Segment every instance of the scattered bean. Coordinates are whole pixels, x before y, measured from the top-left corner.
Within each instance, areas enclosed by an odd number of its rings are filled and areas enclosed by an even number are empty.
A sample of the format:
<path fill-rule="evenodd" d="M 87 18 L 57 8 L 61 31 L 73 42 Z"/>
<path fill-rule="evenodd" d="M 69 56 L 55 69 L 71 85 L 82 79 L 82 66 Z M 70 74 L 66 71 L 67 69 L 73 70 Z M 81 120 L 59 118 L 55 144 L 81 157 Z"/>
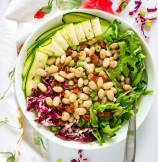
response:
<path fill-rule="evenodd" d="M 112 43 L 110 46 L 111 49 L 115 49 L 119 47 L 118 43 Z"/>
<path fill-rule="evenodd" d="M 58 72 L 58 67 L 54 65 L 46 67 L 46 72 L 47 70 L 48 74 L 50 74 Z"/>
<path fill-rule="evenodd" d="M 125 78 L 122 74 L 120 77 L 121 82 L 124 82 Z"/>
<path fill-rule="evenodd" d="M 101 59 L 105 59 L 106 55 L 106 53 L 107 53 L 105 49 L 101 49 L 100 54 L 99 52 L 100 58 Z"/>
<path fill-rule="evenodd" d="M 59 86 L 54 86 L 53 89 L 53 91 L 57 93 L 61 93 L 63 90 L 63 88 Z"/>
<path fill-rule="evenodd" d="M 76 114 L 81 115 L 85 115 L 87 111 L 86 110 L 85 108 L 76 108 L 75 111 Z"/>
<path fill-rule="evenodd" d="M 54 77 L 56 81 L 60 82 L 64 82 L 64 78 L 60 76 L 57 74 L 55 74 Z"/>
<path fill-rule="evenodd" d="M 47 87 L 42 83 L 38 83 L 38 89 L 42 92 L 46 92 L 47 91 Z"/>
<path fill-rule="evenodd" d="M 75 76 L 77 77 L 81 77 L 84 70 L 82 67 L 77 67 L 79 68 L 75 69 Z"/>
<path fill-rule="evenodd" d="M 94 81 L 90 81 L 88 85 L 89 85 L 89 86 L 92 90 L 96 90 L 97 88 L 97 86 L 95 82 Z"/>
<path fill-rule="evenodd" d="M 65 71 L 60 71 L 59 74 L 61 77 L 66 78 L 67 75 Z"/>
<path fill-rule="evenodd" d="M 79 96 L 81 100 L 88 100 L 88 95 L 84 93 L 81 93 Z"/>
<path fill-rule="evenodd" d="M 83 79 L 81 78 L 79 78 L 78 81 L 78 87 L 82 87 L 84 82 L 83 83 Z"/>
<path fill-rule="evenodd" d="M 71 102 L 75 102 L 77 98 L 76 94 L 72 93 L 71 95 L 70 93 L 69 100 Z"/>
<path fill-rule="evenodd" d="M 107 93 L 107 97 L 110 101 L 114 101 L 114 92 L 112 90 L 108 90 Z"/>
<path fill-rule="evenodd" d="M 71 123 L 73 123 L 74 119 L 74 116 L 71 116 L 68 121 Z"/>
<path fill-rule="evenodd" d="M 116 52 L 113 57 L 115 61 L 116 60 L 120 57 L 119 56 Z"/>
<path fill-rule="evenodd" d="M 107 82 L 103 84 L 103 88 L 106 90 L 110 89 L 113 85 L 113 83 L 111 82 Z"/>
<path fill-rule="evenodd" d="M 68 121 L 70 118 L 70 114 L 67 112 L 63 112 L 61 118 L 63 121 Z"/>
<path fill-rule="evenodd" d="M 115 95 L 117 93 L 117 89 L 113 87 L 111 87 L 111 89 L 114 93 Z"/>
<path fill-rule="evenodd" d="M 83 107 L 89 108 L 92 104 L 92 101 L 90 100 L 85 101 L 83 103 Z"/>
<path fill-rule="evenodd" d="M 90 63 L 91 62 L 91 58 L 90 57 L 86 57 L 85 60 L 85 62 Z"/>
<path fill-rule="evenodd" d="M 71 93 L 69 90 L 65 90 L 64 95 L 65 98 L 69 98 L 69 97 Z"/>
<path fill-rule="evenodd" d="M 95 48 L 96 47 L 92 46 L 89 51 L 89 56 L 93 55 L 95 52 Z"/>
<path fill-rule="evenodd" d="M 88 79 L 86 79 L 83 81 L 84 85 L 88 85 Z"/>
<path fill-rule="evenodd" d="M 58 58 L 60 57 L 56 58 L 55 64 L 56 66 L 60 64 L 60 58 Z"/>
<path fill-rule="evenodd" d="M 103 81 L 102 77 L 99 77 L 97 81 L 97 85 L 100 89 L 103 85 Z"/>
<path fill-rule="evenodd" d="M 117 61 L 110 61 L 110 66 L 111 68 L 115 68 L 117 65 Z"/>
<path fill-rule="evenodd" d="M 48 65 L 51 65 L 55 63 L 56 59 L 55 57 L 52 57 L 48 59 L 47 62 Z"/>
<path fill-rule="evenodd" d="M 77 51 L 73 51 L 72 56 L 72 57 L 76 57 L 78 55 Z"/>
<path fill-rule="evenodd" d="M 54 107 L 58 107 L 60 103 L 60 97 L 54 97 L 53 101 L 53 105 Z"/>
<path fill-rule="evenodd" d="M 131 80 L 128 76 L 125 80 L 126 85 L 127 84 L 130 84 L 131 82 Z"/>
<path fill-rule="evenodd" d="M 107 102 L 107 97 L 105 95 L 102 99 L 102 102 L 105 103 Z"/>
<path fill-rule="evenodd" d="M 132 89 L 131 85 L 125 84 L 124 83 L 123 88 L 125 91 L 128 91 Z"/>
<path fill-rule="evenodd" d="M 94 72 L 95 66 L 94 64 L 86 64 L 85 67 L 86 70 L 89 74 Z"/>
<path fill-rule="evenodd" d="M 36 74 L 42 77 L 46 77 L 47 74 L 45 70 L 41 68 L 39 68 L 36 70 Z"/>
<path fill-rule="evenodd" d="M 103 61 L 103 66 L 107 68 L 109 67 L 110 63 L 110 59 L 109 58 L 105 58 Z"/>
<path fill-rule="evenodd" d="M 61 64 L 64 64 L 66 59 L 66 54 L 63 54 L 61 57 L 61 61 L 60 59 Z"/>
<path fill-rule="evenodd" d="M 72 58 L 73 57 L 70 56 L 66 57 L 65 61 L 65 65 L 68 65 L 72 59 Z"/>
<path fill-rule="evenodd" d="M 75 74 L 73 73 L 68 73 L 66 77 L 67 79 L 71 79 L 75 77 Z"/>
<path fill-rule="evenodd" d="M 81 60 L 85 60 L 86 56 L 86 52 L 82 51 L 79 53 L 79 59 Z"/>
<path fill-rule="evenodd" d="M 104 99 L 103 98 L 105 94 L 105 91 L 102 89 L 101 88 L 98 92 L 98 96 L 100 99 Z"/>
<path fill-rule="evenodd" d="M 63 98 L 62 101 L 64 104 L 69 104 L 70 102 L 68 98 Z"/>
<path fill-rule="evenodd" d="M 53 106 L 53 101 L 51 97 L 46 97 L 46 99 L 45 100 L 47 105 L 49 106 Z"/>
<path fill-rule="evenodd" d="M 83 92 L 87 94 L 90 94 L 91 93 L 91 89 L 88 87 L 83 87 Z"/>

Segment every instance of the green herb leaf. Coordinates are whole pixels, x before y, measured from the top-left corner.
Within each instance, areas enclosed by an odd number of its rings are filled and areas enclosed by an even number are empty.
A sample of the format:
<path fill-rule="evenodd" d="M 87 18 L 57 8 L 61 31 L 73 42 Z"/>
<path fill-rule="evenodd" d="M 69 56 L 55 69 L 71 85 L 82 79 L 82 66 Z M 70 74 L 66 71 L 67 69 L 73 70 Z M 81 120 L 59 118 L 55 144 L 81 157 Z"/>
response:
<path fill-rule="evenodd" d="M 103 137 L 99 131 L 97 130 L 93 130 L 92 132 L 93 136 L 97 139 L 98 143 L 101 144 L 105 142 L 105 141 Z"/>
<path fill-rule="evenodd" d="M 91 106 L 90 109 L 90 121 L 93 128 L 97 128 L 98 126 L 98 119 L 96 114 L 94 113 L 93 106 Z"/>

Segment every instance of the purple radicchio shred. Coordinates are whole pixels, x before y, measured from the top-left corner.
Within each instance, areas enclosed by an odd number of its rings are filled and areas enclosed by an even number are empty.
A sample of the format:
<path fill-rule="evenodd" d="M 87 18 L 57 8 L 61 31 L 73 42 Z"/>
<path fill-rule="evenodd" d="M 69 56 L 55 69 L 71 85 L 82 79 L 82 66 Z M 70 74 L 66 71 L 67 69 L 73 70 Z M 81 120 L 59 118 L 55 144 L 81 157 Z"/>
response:
<path fill-rule="evenodd" d="M 142 3 L 141 1 L 135 1 L 135 6 L 133 10 L 129 12 L 129 15 L 134 15 L 140 7 Z"/>
<path fill-rule="evenodd" d="M 147 8 L 147 12 L 156 12 L 158 10 L 156 6 L 155 8 Z"/>
<path fill-rule="evenodd" d="M 141 29 L 142 33 L 145 38 L 145 39 L 149 39 L 149 36 L 146 35 L 144 30 L 145 22 L 148 20 L 153 21 L 153 22 L 157 20 L 157 17 L 150 18 L 144 17 L 139 14 L 138 15 L 136 18 L 136 22 L 139 23 L 140 23 L 141 27 Z"/>
<path fill-rule="evenodd" d="M 71 162 L 88 162 L 90 161 L 86 158 L 84 158 L 83 151 L 84 150 L 79 150 L 78 153 L 79 158 L 76 160 L 77 159 L 72 159 Z"/>
<path fill-rule="evenodd" d="M 65 127 L 55 134 L 58 137 L 64 140 L 71 141 L 71 140 L 76 141 L 78 141 L 84 143 L 96 141 L 95 137 L 93 135 L 92 137 L 91 131 L 92 133 L 92 129 L 88 128 L 85 128 L 81 130 L 82 129 L 77 128 L 77 125 L 73 123 L 69 124 L 66 124 Z"/>

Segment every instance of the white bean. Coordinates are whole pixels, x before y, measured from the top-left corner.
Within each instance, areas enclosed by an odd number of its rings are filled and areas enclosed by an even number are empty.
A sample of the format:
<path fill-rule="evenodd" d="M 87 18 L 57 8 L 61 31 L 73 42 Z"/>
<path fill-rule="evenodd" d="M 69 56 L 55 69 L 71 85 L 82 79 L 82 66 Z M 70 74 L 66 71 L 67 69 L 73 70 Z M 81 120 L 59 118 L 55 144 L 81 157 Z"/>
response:
<path fill-rule="evenodd" d="M 96 47 L 92 46 L 89 51 L 89 56 L 93 55 L 95 52 L 95 48 Z"/>
<path fill-rule="evenodd" d="M 77 108 L 75 109 L 75 113 L 77 113 L 79 115 L 85 115 L 87 111 L 86 110 L 85 108 Z"/>
<path fill-rule="evenodd" d="M 95 65 L 93 64 L 85 64 L 85 68 L 88 73 L 93 73 L 95 68 Z"/>
<path fill-rule="evenodd" d="M 69 90 L 65 90 L 64 95 L 65 98 L 69 98 L 69 97 L 71 93 Z"/>
<path fill-rule="evenodd" d="M 101 59 L 105 59 L 106 55 L 106 53 L 107 53 L 105 49 L 101 49 L 100 54 L 99 52 L 100 58 Z"/>
<path fill-rule="evenodd" d="M 92 101 L 90 100 L 85 101 L 83 103 L 83 107 L 89 108 L 92 104 Z"/>
<path fill-rule="evenodd" d="M 106 90 L 110 89 L 113 85 L 113 83 L 111 82 L 107 82 L 103 84 L 103 88 Z"/>
<path fill-rule="evenodd" d="M 69 104 L 70 102 L 68 98 L 63 98 L 62 101 L 64 104 Z"/>
<path fill-rule="evenodd" d="M 81 60 L 85 60 L 86 56 L 86 52 L 82 51 L 79 53 L 79 59 Z"/>
<path fill-rule="evenodd" d="M 118 43 L 112 43 L 110 46 L 111 49 L 115 49 L 118 48 L 119 44 L 118 46 Z"/>
<path fill-rule="evenodd" d="M 94 75 L 92 73 L 88 75 L 88 80 L 91 80 L 92 79 Z"/>
<path fill-rule="evenodd" d="M 108 90 L 107 92 L 107 96 L 108 100 L 113 101 L 114 101 L 114 92 L 112 90 Z"/>
<path fill-rule="evenodd" d="M 60 57 L 56 58 L 55 64 L 56 66 L 60 64 L 60 58 L 58 58 Z"/>
<path fill-rule="evenodd" d="M 78 120 L 80 117 L 78 113 L 75 113 L 73 114 L 74 118 Z"/>
<path fill-rule="evenodd" d="M 102 77 L 99 77 L 97 81 L 97 85 L 100 89 L 103 85 L 103 81 Z"/>
<path fill-rule="evenodd" d="M 86 57 L 85 60 L 85 62 L 90 63 L 91 62 L 91 58 L 90 57 Z"/>
<path fill-rule="evenodd" d="M 73 73 L 68 73 L 66 77 L 67 79 L 71 79 L 75 77 L 75 74 Z"/>
<path fill-rule="evenodd" d="M 38 83 L 38 89 L 42 92 L 46 92 L 47 91 L 47 87 L 42 83 Z"/>
<path fill-rule="evenodd" d="M 81 93 L 80 95 L 80 99 L 84 100 L 88 100 L 88 95 L 84 94 L 86 93 Z"/>
<path fill-rule="evenodd" d="M 83 92 L 87 94 L 90 94 L 91 93 L 91 89 L 88 87 L 83 87 Z"/>
<path fill-rule="evenodd" d="M 88 85 L 88 79 L 86 79 L 83 81 L 84 85 Z"/>
<path fill-rule="evenodd" d="M 104 77 L 106 74 L 102 69 L 99 73 L 99 76 Z"/>
<path fill-rule="evenodd" d="M 47 64 L 50 65 L 54 64 L 56 59 L 55 57 L 52 57 L 47 60 Z"/>
<path fill-rule="evenodd" d="M 74 116 L 71 116 L 68 121 L 71 123 L 74 121 Z"/>
<path fill-rule="evenodd" d="M 47 74 L 45 70 L 41 68 L 39 68 L 36 70 L 36 74 L 40 76 L 45 77 Z"/>
<path fill-rule="evenodd" d="M 131 85 L 125 84 L 124 83 L 123 88 L 125 91 L 128 91 L 132 89 Z"/>
<path fill-rule="evenodd" d="M 63 90 L 63 88 L 59 86 L 54 86 L 53 89 L 54 92 L 61 93 Z"/>
<path fill-rule="evenodd" d="M 49 106 L 53 106 L 53 101 L 51 97 L 46 97 L 46 99 L 45 100 L 47 105 Z"/>
<path fill-rule="evenodd" d="M 55 74 L 54 77 L 56 81 L 60 82 L 64 82 L 64 78 L 60 76 L 57 74 Z"/>
<path fill-rule="evenodd" d="M 61 61 L 60 59 L 61 64 L 64 64 L 66 59 L 66 54 L 63 54 L 61 57 Z"/>
<path fill-rule="evenodd" d="M 130 84 L 131 82 L 131 80 L 128 76 L 125 80 L 126 85 L 127 84 Z"/>
<path fill-rule="evenodd" d="M 114 93 L 115 95 L 117 93 L 117 89 L 113 87 L 111 89 Z"/>
<path fill-rule="evenodd" d="M 70 117 L 70 114 L 69 113 L 64 111 L 62 114 L 61 119 L 64 121 L 68 121 Z"/>
<path fill-rule="evenodd" d="M 102 100 L 103 103 L 106 103 L 107 101 L 107 97 L 105 95 Z"/>
<path fill-rule="evenodd" d="M 73 51 L 71 56 L 74 57 L 78 55 L 77 51 Z"/>
<path fill-rule="evenodd" d="M 65 71 L 60 71 L 59 74 L 61 76 L 64 78 L 66 78 L 66 74 L 67 75 Z"/>
<path fill-rule="evenodd" d="M 68 65 L 72 59 L 72 58 L 73 57 L 70 56 L 66 57 L 65 61 L 65 65 Z"/>
<path fill-rule="evenodd" d="M 103 61 L 103 66 L 107 68 L 108 66 L 109 68 L 110 63 L 110 59 L 109 58 L 105 58 Z"/>
<path fill-rule="evenodd" d="M 110 66 L 111 68 L 115 68 L 117 65 L 117 61 L 110 61 Z"/>
<path fill-rule="evenodd" d="M 76 94 L 72 93 L 71 95 L 70 93 L 69 100 L 71 102 L 75 102 L 77 98 Z"/>
<path fill-rule="evenodd" d="M 98 92 L 98 96 L 100 99 L 104 99 L 103 98 L 105 94 L 105 91 L 102 89 L 101 88 Z"/>
<path fill-rule="evenodd" d="M 115 61 L 116 60 L 120 57 L 119 56 L 116 52 L 113 57 Z"/>
<path fill-rule="evenodd" d="M 75 69 L 75 76 L 77 77 L 81 77 L 84 70 L 82 67 L 77 67 L 79 68 Z"/>
<path fill-rule="evenodd" d="M 125 78 L 122 74 L 120 77 L 121 82 L 124 82 Z"/>
<path fill-rule="evenodd" d="M 89 83 L 89 87 L 93 90 L 96 90 L 97 88 L 97 86 L 95 82 L 94 81 L 90 81 Z"/>
<path fill-rule="evenodd" d="M 78 81 L 78 87 L 82 87 L 84 82 L 83 83 L 83 79 L 81 78 L 79 78 Z"/>
<path fill-rule="evenodd" d="M 48 67 L 47 66 L 46 71 L 50 74 L 58 72 L 58 67 L 54 65 Z"/>
<path fill-rule="evenodd" d="M 106 55 L 107 57 L 111 57 L 112 55 L 111 51 L 110 50 L 106 50 Z"/>
<path fill-rule="evenodd" d="M 90 49 L 88 48 L 84 48 L 84 52 L 87 54 L 89 54 Z"/>
<path fill-rule="evenodd" d="M 60 97 L 54 97 L 53 102 L 53 106 L 58 107 L 60 103 Z"/>

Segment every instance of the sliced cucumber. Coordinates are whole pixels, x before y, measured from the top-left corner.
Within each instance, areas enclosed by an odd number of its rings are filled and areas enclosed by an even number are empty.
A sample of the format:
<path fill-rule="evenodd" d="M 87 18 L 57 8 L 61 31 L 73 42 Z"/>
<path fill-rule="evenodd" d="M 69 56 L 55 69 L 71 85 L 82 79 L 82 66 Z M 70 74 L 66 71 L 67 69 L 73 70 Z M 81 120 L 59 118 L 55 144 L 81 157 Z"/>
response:
<path fill-rule="evenodd" d="M 65 28 L 63 28 L 60 32 L 61 34 L 67 42 L 69 45 L 70 46 L 71 46 L 72 48 L 73 44 Z"/>
<path fill-rule="evenodd" d="M 22 78 L 23 77 L 25 77 L 29 69 L 34 58 L 34 55 L 32 53 L 26 60 L 23 66 Z"/>
<path fill-rule="evenodd" d="M 50 47 L 54 54 L 54 56 L 57 56 L 58 57 L 64 54 L 65 54 L 65 52 L 55 40 L 56 39 L 52 39 L 52 42 Z"/>
<path fill-rule="evenodd" d="M 86 21 L 81 22 L 82 27 L 87 39 L 90 40 L 95 37 L 94 36 L 94 35 L 92 27 L 90 20 L 86 20 Z"/>
<path fill-rule="evenodd" d="M 63 37 L 60 32 L 57 32 L 54 36 L 55 41 L 62 47 L 62 49 L 66 51 L 69 46 L 69 45 L 65 39 Z"/>
<path fill-rule="evenodd" d="M 54 53 L 51 47 L 51 43 L 45 46 L 40 46 L 38 49 L 39 51 L 48 55 L 49 56 L 53 56 L 54 54 Z"/>
<path fill-rule="evenodd" d="M 64 27 L 68 34 L 69 38 L 70 38 L 73 45 L 74 46 L 79 45 L 79 41 L 78 41 L 74 27 L 74 25 L 73 24 L 69 24 Z"/>
<path fill-rule="evenodd" d="M 95 35 L 96 36 L 100 35 L 102 32 L 102 31 L 99 18 L 95 17 L 97 18 L 91 19 L 91 23 L 92 25 L 93 31 Z"/>
<path fill-rule="evenodd" d="M 64 14 L 62 20 L 64 23 L 75 23 L 80 22 L 85 20 L 90 19 L 96 18 L 96 16 L 91 14 L 79 12 L 71 12 Z M 104 19 L 99 17 L 101 26 L 102 32 L 104 32 L 109 28 L 110 24 L 110 22 L 108 22 L 108 21 Z"/>
<path fill-rule="evenodd" d="M 25 94 L 26 96 L 30 96 L 32 92 L 32 88 L 36 88 L 38 84 L 39 83 L 41 78 L 40 76 L 36 74 L 36 70 L 39 68 L 44 68 L 46 64 L 48 57 L 49 56 L 44 53 L 37 51 L 36 51 L 34 60 L 28 74 L 26 81 L 26 85 Z"/>
<path fill-rule="evenodd" d="M 74 25 L 75 30 L 77 37 L 77 38 L 80 44 L 81 43 L 83 42 L 87 40 L 86 39 L 84 32 L 82 28 L 82 25 L 79 23 L 78 23 Z"/>

